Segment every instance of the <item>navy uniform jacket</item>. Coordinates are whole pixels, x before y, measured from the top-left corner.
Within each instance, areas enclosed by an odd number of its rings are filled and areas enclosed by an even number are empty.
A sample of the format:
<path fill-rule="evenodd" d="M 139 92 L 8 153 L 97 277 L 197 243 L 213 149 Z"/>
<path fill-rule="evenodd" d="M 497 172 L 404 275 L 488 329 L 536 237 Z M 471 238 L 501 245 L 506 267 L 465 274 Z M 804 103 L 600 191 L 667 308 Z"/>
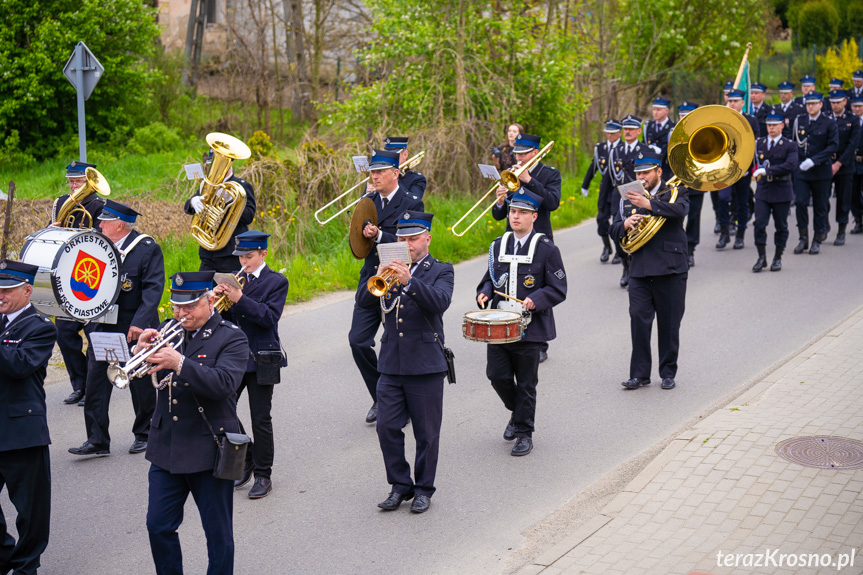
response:
<path fill-rule="evenodd" d="M 435 332 L 444 344 L 443 315 L 450 305 L 454 286 L 454 270 L 452 264 L 437 260 L 428 254 L 414 269 L 411 280 L 407 286 L 395 285 L 383 299 L 383 306 L 392 307 L 391 312 L 383 314 L 384 332 L 381 339 L 381 348 L 378 360 L 378 369 L 381 373 L 391 375 L 415 375 L 447 372 L 447 365 L 441 346 L 434 338 Z M 364 307 L 381 304 L 381 298 L 374 297 L 366 290 L 362 297 Z"/>
<path fill-rule="evenodd" d="M 754 138 L 760 137 L 764 132 L 761 131 L 758 120 L 752 115 L 747 113 L 743 113 L 744 118 L 747 120 L 753 130 Z"/>
<path fill-rule="evenodd" d="M 537 218 L 534 224 L 535 229 L 551 238 L 553 235 L 550 218 L 550 213 L 560 206 L 562 179 L 559 172 L 556 168 L 543 164 L 540 160 L 530 173 L 532 180 L 523 185 L 524 188 L 542 197 L 543 201 L 539 209 Z M 495 204 L 492 210 L 492 215 L 495 220 L 503 220 L 508 218 L 509 202 L 514 192 L 507 191 L 506 200 L 503 206 Z M 511 230 L 507 220 L 507 231 Z"/>
<path fill-rule="evenodd" d="M 531 312 L 532 319 L 525 331 L 523 341 L 546 342 L 555 339 L 556 331 L 552 308 L 566 299 L 567 287 L 566 277 L 561 255 L 557 246 L 547 237 L 543 237 L 537 243 L 532 264 L 518 264 L 517 298 L 523 300 L 529 296 L 534 303 L 536 308 Z M 486 305 L 486 309 L 496 309 L 499 301 L 503 298 L 492 291 L 507 292 L 506 282 L 501 288 L 495 288 L 488 268 L 477 288 L 477 293 L 483 293 L 490 298 Z M 494 275 L 497 281 L 501 281 L 502 275 L 510 271 L 510 263 L 499 262 L 501 235 L 492 242 Z M 527 255 L 527 248 L 537 231 L 533 230 L 523 242 L 522 253 Z M 512 254 L 516 236 L 510 234 L 506 249 L 506 254 Z"/>
<path fill-rule="evenodd" d="M 636 179 L 634 167 L 635 158 L 644 157 L 645 154 L 652 153 L 647 144 L 640 141 L 635 141 L 631 153 L 625 153 L 625 142 L 621 143 L 610 152 L 609 156 L 610 168 L 606 176 L 612 189 L 610 200 L 612 212 L 617 210 L 620 200 L 620 195 L 617 189 L 618 185 L 634 181 Z"/>
<path fill-rule="evenodd" d="M 773 106 L 773 112 L 784 117 L 785 121 L 782 134 L 784 138 L 793 139 L 793 128 L 796 118 L 801 114 L 806 114 L 805 108 L 794 100 L 791 100 L 788 105 L 783 107 L 783 104 L 777 104 Z M 762 133 L 766 136 L 766 131 Z"/>
<path fill-rule="evenodd" d="M 668 118 L 662 128 L 658 128 L 658 121 L 652 120 L 643 125 L 643 139 L 646 144 L 660 148 L 660 152 L 663 163 L 662 168 L 667 175 L 670 174 L 670 170 L 667 159 L 669 139 L 672 132 L 676 124 Z"/>
<path fill-rule="evenodd" d="M 396 233 L 398 221 L 407 210 L 424 212 L 424 203 L 420 198 L 408 192 L 400 183 L 398 189 L 391 197 L 386 207 L 382 210 L 381 195 L 376 191 L 364 195 L 373 200 L 377 210 L 378 222 L 377 226 L 381 232 L 380 243 L 389 243 L 397 241 Z M 363 293 L 368 291 L 366 285 L 369 278 L 376 274 L 379 263 L 377 244 L 374 244 L 370 253 L 366 256 L 360 275 L 355 301 L 363 307 L 374 307 L 369 305 L 363 305 L 361 301 L 367 301 L 362 298 Z M 373 305 L 378 305 L 376 301 Z"/>
<path fill-rule="evenodd" d="M 582 189 L 589 189 L 590 183 L 598 172 L 600 175 L 599 203 L 608 202 L 608 193 L 611 184 L 609 179 L 605 178 L 608 169 L 609 161 L 609 148 L 616 148 L 623 139 L 619 139 L 614 142 L 605 141 L 596 143 L 594 149 L 594 157 L 588 169 L 582 184 Z"/>
<path fill-rule="evenodd" d="M 756 111 L 753 104 L 753 113 L 752 115 L 755 119 L 758 125 L 759 131 L 755 134 L 755 138 L 767 135 L 766 120 L 767 115 L 773 113 L 774 106 L 763 102 L 761 106 Z"/>
<path fill-rule="evenodd" d="M 767 173 L 757 181 L 755 199 L 773 203 L 794 201 L 794 195 L 792 178 L 794 171 L 798 165 L 797 145 L 786 137 L 781 137 L 768 152 L 768 137 L 756 139 L 756 167 L 765 167 Z"/>
<path fill-rule="evenodd" d="M 850 112 L 846 111 L 839 116 L 834 116 L 837 125 L 838 139 L 838 148 L 832 158 L 833 162 L 841 162 L 842 165 L 835 175 L 845 175 L 855 173 L 855 158 L 856 144 L 859 140 L 860 136 L 860 122 L 858 117 Z"/>
<path fill-rule="evenodd" d="M 859 175 L 863 174 L 863 118 L 858 117 L 857 119 L 859 128 L 858 133 L 858 139 L 856 147 L 855 162 L 855 173 Z"/>
<path fill-rule="evenodd" d="M 807 159 L 812 159 L 815 165 L 807 171 L 803 171 L 798 168 L 795 173 L 793 178 L 807 181 L 832 179 L 832 158 L 838 147 L 838 129 L 835 121 L 828 117 L 822 112 L 813 122 L 808 114 L 804 114 L 798 117 L 795 124 L 795 139 L 798 145 L 798 160 L 800 164 Z"/>
<path fill-rule="evenodd" d="M 281 350 L 281 345 L 278 330 L 278 323 L 284 308 L 289 287 L 288 278 L 265 265 L 257 279 L 245 284 L 242 297 L 222 314 L 225 319 L 239 326 L 247 337 L 250 350 L 245 372 L 256 372 L 256 352 L 264 350 Z M 286 367 L 287 362 L 283 361 L 281 367 Z"/>
<path fill-rule="evenodd" d="M 105 200 L 96 194 L 96 192 L 92 192 L 80 202 L 84 208 L 92 217 L 91 227 L 98 227 L 98 216 L 100 215 L 105 204 Z M 57 214 L 66 201 L 71 196 L 68 194 L 64 194 L 55 200 L 52 208 L 51 217 L 51 223 L 57 222 Z M 73 216 L 74 223 L 72 227 L 79 228 L 84 215 L 76 212 Z M 64 225 L 61 221 L 61 225 Z"/>
<path fill-rule="evenodd" d="M 51 444 L 47 422 L 46 395 L 43 386 L 47 368 L 57 337 L 57 330 L 51 321 L 38 313 L 32 305 L 20 313 L 0 334 L 0 452 L 47 445 Z"/>
<path fill-rule="evenodd" d="M 228 242 L 222 249 L 215 251 L 209 251 L 202 247 L 199 247 L 199 257 L 227 257 L 232 255 L 235 245 L 235 238 L 237 234 L 243 233 L 248 230 L 248 226 L 254 221 L 256 212 L 256 203 L 254 190 L 250 183 L 233 174 L 224 181 L 231 181 L 240 183 L 246 192 L 246 204 L 235 229 L 234 229 Z M 184 211 L 192 216 L 195 212 L 191 205 L 191 198 L 185 202 Z M 200 195 L 200 189 L 192 197 Z"/>
<path fill-rule="evenodd" d="M 155 465 L 173 474 L 195 473 L 214 469 L 216 445 L 191 393 L 196 396 L 216 433 L 227 432 L 240 433 L 240 428 L 236 410 L 236 393 L 245 372 L 249 352 L 247 338 L 237 326 L 221 319 L 219 312 L 215 312 L 188 344 L 181 344 L 179 349 L 186 358 L 179 375 L 164 369 L 157 373 L 159 381 L 173 373 L 170 395 L 173 401 L 170 405 L 168 387 L 159 391 L 149 434 L 146 459 Z"/>
<path fill-rule="evenodd" d="M 631 254 L 630 277 L 639 278 L 688 272 L 687 251 L 687 240 L 683 225 L 683 221 L 689 210 L 689 201 L 687 188 L 683 186 L 678 187 L 678 195 L 674 203 L 668 203 L 669 192 L 662 189 L 666 186 L 664 181 L 660 183 L 658 197 L 650 200 L 652 212 L 637 207 L 637 213 L 665 217 L 666 221 L 656 234 L 640 249 Z M 619 242 L 627 235 L 623 225 L 625 218 L 621 212 L 628 218 L 634 208 L 628 200 L 623 200 L 623 207 L 616 210 L 609 234 Z"/>
<path fill-rule="evenodd" d="M 427 181 L 425 176 L 418 172 L 411 170 L 405 170 L 405 172 L 399 176 L 399 185 L 411 195 L 415 195 L 418 199 L 422 199 L 427 186 Z"/>

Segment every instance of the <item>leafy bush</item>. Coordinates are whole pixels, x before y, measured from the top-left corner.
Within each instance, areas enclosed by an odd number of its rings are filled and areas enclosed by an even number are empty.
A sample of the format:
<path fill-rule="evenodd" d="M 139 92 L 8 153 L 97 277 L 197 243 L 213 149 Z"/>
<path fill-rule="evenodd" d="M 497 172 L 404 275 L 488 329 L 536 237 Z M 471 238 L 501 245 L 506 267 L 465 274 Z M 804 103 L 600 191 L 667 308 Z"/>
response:
<path fill-rule="evenodd" d="M 175 128 L 169 128 L 161 122 L 155 122 L 144 127 L 140 128 L 134 130 L 134 134 L 128 144 L 127 150 L 131 153 L 142 155 L 171 150 L 178 148 L 183 141 Z"/>
<path fill-rule="evenodd" d="M 828 0 L 810 0 L 799 7 L 796 11 L 795 17 L 800 47 L 808 47 L 814 44 L 822 46 L 834 44 L 838 38 L 840 21 L 839 14 L 832 2 Z"/>
<path fill-rule="evenodd" d="M 21 150 L 20 145 L 20 138 L 18 130 L 11 130 L 0 149 L 0 170 L 7 170 L 12 172 L 29 167 L 35 166 L 37 162 L 32 156 Z"/>
<path fill-rule="evenodd" d="M 273 150 L 274 146 L 268 134 L 261 130 L 256 130 L 253 135 L 248 141 L 247 144 L 251 150 L 254 157 L 259 158 L 269 157 Z"/>
<path fill-rule="evenodd" d="M 834 48 L 828 49 L 824 55 L 817 57 L 817 84 L 823 86 L 828 86 L 830 78 L 850 78 L 853 72 L 863 67 L 863 63 L 857 58 L 858 50 L 858 45 L 853 39 L 851 40 L 844 40 L 838 50 Z"/>

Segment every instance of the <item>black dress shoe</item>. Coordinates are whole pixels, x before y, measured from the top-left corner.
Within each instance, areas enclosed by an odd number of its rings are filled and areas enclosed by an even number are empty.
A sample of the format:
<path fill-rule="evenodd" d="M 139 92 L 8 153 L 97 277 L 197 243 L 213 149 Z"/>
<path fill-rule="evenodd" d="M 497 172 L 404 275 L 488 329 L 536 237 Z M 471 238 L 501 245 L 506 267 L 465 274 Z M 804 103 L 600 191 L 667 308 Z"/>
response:
<path fill-rule="evenodd" d="M 850 232 L 852 234 L 859 234 L 863 233 L 863 222 L 857 222 L 856 221 L 854 226 Z"/>
<path fill-rule="evenodd" d="M 730 234 L 726 231 L 722 231 L 720 237 L 715 246 L 716 249 L 723 249 L 727 246 L 730 241 Z"/>
<path fill-rule="evenodd" d="M 833 245 L 837 246 L 841 246 L 845 245 L 846 241 L 846 236 L 844 232 L 839 232 L 841 233 L 838 233 L 835 240 L 834 239 Z"/>
<path fill-rule="evenodd" d="M 133 454 L 145 452 L 147 448 L 147 440 L 135 440 L 129 449 L 129 453 Z"/>
<path fill-rule="evenodd" d="M 812 244 L 809 250 L 809 254 L 816 255 L 820 253 L 820 241 L 816 240 L 813 240 Z"/>
<path fill-rule="evenodd" d="M 81 398 L 77 405 L 81 407 L 85 407 L 86 395 Z"/>
<path fill-rule="evenodd" d="M 638 378 L 632 378 L 622 383 L 623 387 L 627 389 L 637 389 L 642 386 L 650 385 L 650 379 Z"/>
<path fill-rule="evenodd" d="M 506 441 L 511 441 L 515 439 L 515 431 L 514 427 L 513 418 L 511 417 L 506 427 L 504 432 L 503 437 Z"/>
<path fill-rule="evenodd" d="M 797 255 L 801 254 L 809 248 L 808 237 L 801 237 L 798 244 L 793 251 L 794 254 Z"/>
<path fill-rule="evenodd" d="M 771 272 L 776 271 L 781 271 L 782 267 L 782 262 L 781 257 L 776 256 L 773 260 L 770 269 Z"/>
<path fill-rule="evenodd" d="M 72 454 L 81 456 L 86 455 L 110 455 L 110 448 L 97 446 L 89 442 L 85 442 L 79 447 L 68 448 L 68 452 Z"/>
<path fill-rule="evenodd" d="M 620 283 L 620 287 L 624 288 L 628 286 L 629 282 L 629 272 L 628 268 L 624 268 L 624 270 L 619 283 Z"/>
<path fill-rule="evenodd" d="M 739 236 L 738 235 L 735 239 L 733 246 L 733 249 L 742 249 L 745 247 L 744 244 L 744 238 Z"/>
<path fill-rule="evenodd" d="M 661 389 L 665 390 L 669 390 L 675 388 L 676 384 L 673 378 L 664 378 L 661 384 Z"/>
<path fill-rule="evenodd" d="M 366 423 L 372 423 L 376 422 L 377 418 L 378 406 L 376 401 L 369 410 L 365 419 Z"/>
<path fill-rule="evenodd" d="M 267 496 L 272 491 L 272 483 L 270 479 L 265 477 L 256 477 L 253 487 L 249 490 L 248 497 L 251 499 L 260 499 Z"/>
<path fill-rule="evenodd" d="M 412 499 L 414 495 L 412 492 L 406 494 L 391 492 L 386 500 L 378 504 L 378 507 L 385 510 L 390 511 L 398 509 L 402 502 Z"/>
<path fill-rule="evenodd" d="M 511 452 L 511 456 L 524 456 L 530 453 L 533 447 L 532 438 L 528 437 L 518 437 L 516 443 Z"/>
<path fill-rule="evenodd" d="M 548 359 L 548 355 L 546 351 L 540 351 L 539 356 L 539 363 L 543 363 L 544 362 Z"/>
<path fill-rule="evenodd" d="M 716 222 L 714 229 L 714 234 L 720 234 L 722 230 L 722 228 L 721 224 L 717 223 Z"/>
<path fill-rule="evenodd" d="M 84 398 L 84 390 L 74 390 L 67 398 L 63 400 L 63 403 L 69 405 L 77 403 Z"/>
<path fill-rule="evenodd" d="M 234 480 L 234 488 L 238 488 L 243 486 L 249 482 L 251 478 L 254 469 L 254 465 L 244 464 L 243 475 L 239 480 Z"/>
<path fill-rule="evenodd" d="M 602 253 L 600 257 L 600 261 L 603 263 L 609 262 L 608 261 L 611 253 L 611 249 L 608 247 L 604 247 Z"/>
<path fill-rule="evenodd" d="M 619 264 L 621 263 L 621 259 L 619 255 L 615 254 L 611 261 L 612 264 L 614 265 Z"/>
<path fill-rule="evenodd" d="M 759 254 L 758 258 L 752 269 L 753 272 L 759 272 L 763 270 L 767 265 L 766 260 L 766 256 L 763 254 Z"/>
<path fill-rule="evenodd" d="M 420 494 L 415 497 L 410 507 L 410 511 L 414 513 L 424 513 L 429 509 L 430 505 L 430 497 L 426 495 L 422 495 Z"/>

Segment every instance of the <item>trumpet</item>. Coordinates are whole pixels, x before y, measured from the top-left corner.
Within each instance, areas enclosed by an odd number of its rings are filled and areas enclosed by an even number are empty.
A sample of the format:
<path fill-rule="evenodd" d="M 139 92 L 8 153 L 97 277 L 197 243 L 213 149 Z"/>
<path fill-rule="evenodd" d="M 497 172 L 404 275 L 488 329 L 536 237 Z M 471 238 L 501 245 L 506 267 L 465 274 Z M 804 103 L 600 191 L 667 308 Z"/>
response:
<path fill-rule="evenodd" d="M 488 196 L 496 191 L 499 186 L 505 186 L 511 193 L 516 191 L 522 186 L 519 177 L 525 170 L 532 169 L 540 160 L 550 152 L 553 147 L 555 142 L 551 141 L 539 151 L 540 152 L 526 162 L 515 169 L 507 170 L 500 173 L 500 180 L 495 182 L 489 190 L 450 228 L 456 237 L 461 237 L 478 222 L 492 209 L 497 202 L 497 198 L 490 204 L 461 232 L 456 231 L 456 228 L 481 204 L 485 201 Z"/>
<path fill-rule="evenodd" d="M 394 286 L 400 283 L 396 274 L 395 270 L 391 268 L 387 268 L 379 275 L 371 277 L 367 282 L 367 288 L 372 295 L 376 297 L 382 297 Z M 411 264 L 409 260 L 407 264 L 409 268 Z"/>
<path fill-rule="evenodd" d="M 222 293 L 215 302 L 214 307 L 220 314 L 230 308 L 234 303 L 228 298 L 227 294 Z M 242 278 L 243 270 L 240 270 L 235 276 L 240 289 L 243 290 L 245 283 L 245 277 Z"/>
<path fill-rule="evenodd" d="M 116 388 L 123 389 L 127 388 L 133 379 L 143 377 L 154 365 L 147 361 L 151 355 L 163 348 L 170 346 L 173 350 L 183 341 L 184 331 L 182 325 L 188 318 L 183 318 L 174 322 L 165 325 L 155 338 L 157 342 L 137 353 L 121 368 L 116 360 L 109 363 L 107 374 L 109 379 Z"/>
<path fill-rule="evenodd" d="M 367 177 L 338 196 L 315 212 L 314 216 L 317 222 L 321 225 L 325 225 L 343 213 L 349 210 L 360 201 L 365 194 L 364 193 L 358 198 L 328 218 L 323 220 L 318 216 L 323 212 L 349 194 L 361 186 L 363 186 L 369 181 L 370 176 Z M 426 151 L 422 151 L 407 160 L 399 166 L 399 170 L 403 173 L 407 170 L 412 169 L 418 165 L 424 157 Z"/>

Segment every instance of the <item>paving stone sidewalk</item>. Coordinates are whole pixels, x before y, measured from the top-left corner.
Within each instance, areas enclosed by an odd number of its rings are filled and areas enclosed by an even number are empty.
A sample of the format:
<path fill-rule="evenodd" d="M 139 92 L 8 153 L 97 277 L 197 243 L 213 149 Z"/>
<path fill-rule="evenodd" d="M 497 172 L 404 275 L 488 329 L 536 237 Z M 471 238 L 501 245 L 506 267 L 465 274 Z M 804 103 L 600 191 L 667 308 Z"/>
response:
<path fill-rule="evenodd" d="M 863 470 L 816 469 L 789 462 L 775 454 L 780 441 L 801 436 L 837 436 L 863 441 L 863 308 L 734 401 L 678 437 L 592 520 L 574 527 L 569 537 L 520 569 L 517 575 L 636 574 L 739 574 L 863 573 Z"/>

